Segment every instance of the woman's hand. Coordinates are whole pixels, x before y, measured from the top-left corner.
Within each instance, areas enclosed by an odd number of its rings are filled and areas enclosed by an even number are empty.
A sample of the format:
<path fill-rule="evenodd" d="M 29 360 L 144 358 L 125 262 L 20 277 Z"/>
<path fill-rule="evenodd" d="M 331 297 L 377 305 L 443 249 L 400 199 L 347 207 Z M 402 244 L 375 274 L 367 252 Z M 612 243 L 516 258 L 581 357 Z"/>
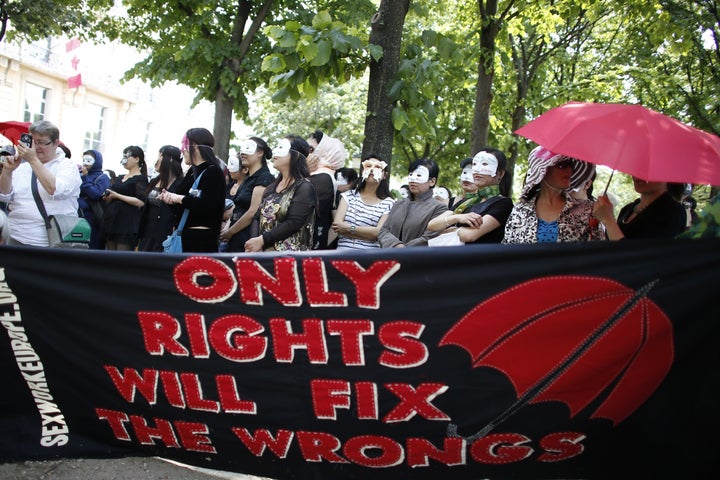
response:
<path fill-rule="evenodd" d="M 455 217 L 459 220 L 455 223 L 464 224 L 472 228 L 478 228 L 483 225 L 483 220 L 482 216 L 473 212 L 465 214 L 459 214 Z"/>
<path fill-rule="evenodd" d="M 158 199 L 163 202 L 167 204 L 178 204 L 182 203 L 184 196 L 170 192 L 164 189 L 163 189 L 161 193 L 158 195 Z"/>
<path fill-rule="evenodd" d="M 257 236 L 250 239 L 246 241 L 245 246 L 245 252 L 261 252 L 263 249 L 264 241 L 262 236 Z"/>
<path fill-rule="evenodd" d="M 599 196 L 593 206 L 592 215 L 596 218 L 601 222 L 606 225 L 610 223 L 614 220 L 614 215 L 613 206 L 609 199 L 607 195 Z"/>
<path fill-rule="evenodd" d="M 232 227 L 230 227 L 222 230 L 220 234 L 220 239 L 223 241 L 228 241 L 234 236 L 234 232 L 232 231 Z"/>

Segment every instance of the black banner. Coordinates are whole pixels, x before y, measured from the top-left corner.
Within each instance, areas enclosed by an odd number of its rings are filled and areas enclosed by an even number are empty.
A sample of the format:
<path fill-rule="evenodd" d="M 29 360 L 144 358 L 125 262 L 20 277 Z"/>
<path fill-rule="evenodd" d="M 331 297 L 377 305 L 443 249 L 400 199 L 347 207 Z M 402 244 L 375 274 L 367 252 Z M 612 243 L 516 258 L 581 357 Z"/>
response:
<path fill-rule="evenodd" d="M 621 242 L 611 243 L 392 249 L 371 252 L 194 256 L 0 247 L 0 355 L 4 393 L 0 399 L 0 460 L 157 455 L 198 466 L 275 478 L 389 479 L 566 478 L 697 478 L 717 468 L 720 314 L 716 282 L 720 268 L 718 241 Z"/>

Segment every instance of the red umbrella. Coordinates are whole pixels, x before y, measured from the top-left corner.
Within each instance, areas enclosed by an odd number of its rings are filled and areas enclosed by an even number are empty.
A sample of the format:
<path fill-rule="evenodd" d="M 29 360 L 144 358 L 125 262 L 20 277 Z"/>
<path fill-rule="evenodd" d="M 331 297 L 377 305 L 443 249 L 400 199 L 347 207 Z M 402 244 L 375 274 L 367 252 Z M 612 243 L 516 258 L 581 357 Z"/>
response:
<path fill-rule="evenodd" d="M 687 125 L 675 119 L 639 105 L 571 102 L 550 110 L 519 129 L 515 132 L 554 152 L 613 168 L 648 181 L 655 181 L 720 185 L 720 137 Z"/>
<path fill-rule="evenodd" d="M 652 281 L 636 291 L 611 279 L 600 277 L 557 276 L 534 279 L 506 290 L 481 303 L 466 315 L 441 339 L 440 346 L 456 345 L 465 349 L 472 357 L 473 365 L 493 368 L 505 374 L 515 389 L 518 399 L 478 432 L 466 438 L 473 440 L 484 436 L 527 404 L 559 400 L 567 405 L 572 416 L 589 406 L 593 409 L 592 418 L 602 417 L 618 423 L 625 419 L 651 395 L 664 379 L 673 361 L 673 345 L 672 324 L 665 314 L 646 294 L 658 281 Z M 457 435 L 457 426 L 450 425 L 448 431 L 452 436 Z"/>
<path fill-rule="evenodd" d="M 28 133 L 28 129 L 31 124 L 30 122 L 8 121 L 0 122 L 0 133 L 8 139 L 14 144 L 16 144 L 19 142 L 19 138 L 22 133 Z"/>

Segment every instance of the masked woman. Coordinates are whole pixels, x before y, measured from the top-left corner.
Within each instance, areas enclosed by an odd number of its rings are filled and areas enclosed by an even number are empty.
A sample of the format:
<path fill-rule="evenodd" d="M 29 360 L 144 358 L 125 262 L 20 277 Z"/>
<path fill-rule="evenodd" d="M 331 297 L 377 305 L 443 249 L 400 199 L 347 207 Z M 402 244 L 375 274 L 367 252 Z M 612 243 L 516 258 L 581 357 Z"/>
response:
<path fill-rule="evenodd" d="M 260 205 L 264 191 L 275 179 L 266 163 L 274 157 L 272 151 L 265 141 L 258 137 L 251 137 L 241 145 L 239 156 L 242 168 L 247 168 L 246 178 L 233 192 L 231 186 L 226 196 L 234 201 L 235 207 L 229 226 L 221 232 L 221 240 L 228 241 L 228 252 L 245 252 L 245 242 L 251 238 L 251 232 L 250 227 Z"/>
<path fill-rule="evenodd" d="M 137 243 L 141 212 L 146 200 L 146 192 L 148 184 L 147 169 L 144 156 L 144 151 L 138 146 L 129 146 L 124 149 L 121 164 L 128 172 L 124 175 L 118 176 L 116 180 L 107 191 L 105 197 L 106 205 L 103 218 L 102 231 L 106 250 L 120 250 L 127 251 L 135 249 Z"/>
<path fill-rule="evenodd" d="M 185 163 L 190 166 L 176 193 L 164 189 L 159 196 L 161 201 L 174 206 L 178 222 L 186 208 L 189 212 L 182 234 L 182 244 L 183 252 L 202 252 L 209 253 L 218 251 L 220 229 L 225 206 L 225 189 L 226 183 L 224 171 L 213 149 L 215 141 L 213 135 L 206 128 L 190 128 L 181 141 L 181 149 Z M 197 187 L 193 186 L 198 178 Z"/>
<path fill-rule="evenodd" d="M 141 216 L 138 246 L 138 251 L 155 252 L 163 252 L 162 243 L 172 231 L 176 223 L 176 212 L 158 198 L 163 189 L 175 193 L 183 179 L 182 161 L 180 149 L 170 145 L 161 146 L 154 168 L 158 174 L 150 181 L 147 191 L 147 200 Z"/>
<path fill-rule="evenodd" d="M 308 179 L 310 174 L 305 155 L 292 148 L 289 138 L 283 138 L 273 150 L 273 166 L 278 172 L 276 179 L 265 189 L 260 206 L 253 224 L 253 236 L 245 244 L 245 252 L 259 252 L 264 250 L 285 251 L 303 251 L 312 249 L 315 216 L 317 205 L 315 189 Z"/>
<path fill-rule="evenodd" d="M 410 196 L 396 201 L 388 215 L 387 221 L 382 225 L 377 239 L 381 247 L 388 248 L 419 246 L 427 246 L 429 239 L 437 236 L 437 232 L 429 231 L 427 227 L 430 220 L 449 210 L 433 198 L 433 189 L 439 175 L 439 167 L 433 159 L 423 158 L 410 163 L 408 180 Z"/>
<path fill-rule="evenodd" d="M 104 203 L 103 196 L 111 184 L 109 177 L 103 173 L 102 169 L 103 163 L 103 158 L 101 153 L 96 150 L 86 150 L 83 155 L 80 171 L 82 182 L 80 189 L 80 196 L 78 200 L 78 205 L 83 213 L 83 217 L 87 220 L 91 227 L 90 249 L 103 249 L 103 243 L 101 237 L 101 230 L 104 213 L 105 201 Z"/>
<path fill-rule="evenodd" d="M 486 147 L 479 151 L 464 168 L 470 167 L 473 181 L 476 188 L 474 193 L 464 187 L 465 193 L 463 199 L 453 205 L 453 209 L 432 220 L 428 226 L 429 230 L 450 232 L 455 231 L 460 241 L 466 244 L 473 243 L 500 243 L 503 238 L 505 225 L 513 207 L 512 201 L 509 197 L 510 179 L 506 174 L 507 164 L 507 159 L 503 152 L 494 148 Z"/>
<path fill-rule="evenodd" d="M 377 239 L 380 229 L 384 223 L 394 203 L 389 187 L 389 175 L 387 163 L 374 155 L 369 155 L 362 162 L 362 175 L 358 188 L 342 193 L 332 228 L 338 235 L 338 242 L 337 249 L 357 249 L 376 248 L 380 247 Z"/>

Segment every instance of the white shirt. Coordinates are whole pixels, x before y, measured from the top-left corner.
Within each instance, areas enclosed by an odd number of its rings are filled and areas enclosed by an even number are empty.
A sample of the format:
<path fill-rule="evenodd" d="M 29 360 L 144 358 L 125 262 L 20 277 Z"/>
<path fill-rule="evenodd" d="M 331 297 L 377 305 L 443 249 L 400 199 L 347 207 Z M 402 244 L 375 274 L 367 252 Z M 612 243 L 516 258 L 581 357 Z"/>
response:
<path fill-rule="evenodd" d="M 13 171 L 12 180 L 12 191 L 8 194 L 0 194 L 0 201 L 9 203 L 9 216 L 11 231 L 11 237 L 22 244 L 36 246 L 48 246 L 48 239 L 44 221 L 32 194 L 31 185 L 32 168 L 29 163 L 24 161 Z M 61 155 L 43 165 L 55 176 L 55 194 L 51 195 L 43 188 L 39 180 L 37 180 L 39 194 L 45 206 L 48 215 L 62 214 L 74 216 L 78 216 L 78 201 L 82 180 L 77 166 L 73 161 Z"/>

